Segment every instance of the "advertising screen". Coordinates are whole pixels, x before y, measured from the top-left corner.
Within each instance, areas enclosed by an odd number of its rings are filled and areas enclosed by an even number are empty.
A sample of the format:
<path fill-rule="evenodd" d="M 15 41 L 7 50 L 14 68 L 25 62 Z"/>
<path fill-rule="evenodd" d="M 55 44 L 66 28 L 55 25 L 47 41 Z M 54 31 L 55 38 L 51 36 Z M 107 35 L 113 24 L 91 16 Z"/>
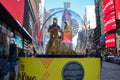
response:
<path fill-rule="evenodd" d="M 71 32 L 67 31 L 64 31 L 64 33 L 63 42 L 66 43 L 70 44 L 72 39 L 72 35 Z"/>
<path fill-rule="evenodd" d="M 107 14 L 115 10 L 114 5 L 114 1 L 112 0 L 104 0 L 103 5 L 102 3 L 104 17 L 108 15 Z"/>
<path fill-rule="evenodd" d="M 23 41 L 17 34 L 15 37 L 17 47 L 19 48 L 23 48 Z"/>
<path fill-rule="evenodd" d="M 116 29 L 116 23 L 115 16 L 115 12 L 111 12 L 111 13 L 107 15 L 104 19 L 104 33 L 108 33 L 106 32 Z"/>
<path fill-rule="evenodd" d="M 0 0 L 1 3 L 6 9 L 15 19 L 22 27 L 23 25 L 23 19 L 24 15 L 23 17 L 24 13 L 24 6 L 25 0 Z"/>
<path fill-rule="evenodd" d="M 115 4 L 116 12 L 116 19 L 120 20 L 120 0 L 115 0 Z"/>
<path fill-rule="evenodd" d="M 110 34 L 105 37 L 106 48 L 115 47 L 116 45 L 115 38 L 115 34 Z"/>

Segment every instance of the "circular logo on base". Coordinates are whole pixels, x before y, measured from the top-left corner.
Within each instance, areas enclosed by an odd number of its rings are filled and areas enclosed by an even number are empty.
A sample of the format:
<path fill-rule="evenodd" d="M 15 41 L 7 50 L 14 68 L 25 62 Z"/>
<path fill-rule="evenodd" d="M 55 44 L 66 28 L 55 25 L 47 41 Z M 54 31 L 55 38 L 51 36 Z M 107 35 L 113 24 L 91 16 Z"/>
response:
<path fill-rule="evenodd" d="M 63 80 L 83 80 L 84 76 L 84 68 L 83 67 L 79 62 L 75 61 L 71 61 L 69 62 L 64 66 L 62 74 Z"/>

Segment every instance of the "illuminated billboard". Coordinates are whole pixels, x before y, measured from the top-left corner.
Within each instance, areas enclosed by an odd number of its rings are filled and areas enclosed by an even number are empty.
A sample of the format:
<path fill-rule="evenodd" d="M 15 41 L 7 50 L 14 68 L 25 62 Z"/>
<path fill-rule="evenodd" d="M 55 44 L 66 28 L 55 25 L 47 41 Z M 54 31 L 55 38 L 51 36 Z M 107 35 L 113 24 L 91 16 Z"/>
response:
<path fill-rule="evenodd" d="M 115 4 L 116 14 L 116 19 L 120 20 L 120 0 L 115 0 Z"/>
<path fill-rule="evenodd" d="M 116 34 L 110 34 L 106 36 L 105 39 L 106 48 L 115 47 L 116 46 L 115 35 Z"/>
<path fill-rule="evenodd" d="M 104 17 L 108 15 L 109 13 L 115 10 L 114 5 L 114 4 L 113 0 L 104 0 L 103 5 L 102 3 Z"/>
<path fill-rule="evenodd" d="M 23 42 L 22 38 L 17 35 L 15 37 L 16 44 L 18 48 L 23 48 Z"/>
<path fill-rule="evenodd" d="M 111 13 L 107 15 L 104 19 L 104 33 L 106 33 L 112 30 L 116 29 L 116 23 L 115 16 L 115 12 L 111 12 Z"/>
<path fill-rule="evenodd" d="M 71 43 L 72 37 L 72 33 L 68 31 L 64 31 L 63 42 L 69 44 Z"/>

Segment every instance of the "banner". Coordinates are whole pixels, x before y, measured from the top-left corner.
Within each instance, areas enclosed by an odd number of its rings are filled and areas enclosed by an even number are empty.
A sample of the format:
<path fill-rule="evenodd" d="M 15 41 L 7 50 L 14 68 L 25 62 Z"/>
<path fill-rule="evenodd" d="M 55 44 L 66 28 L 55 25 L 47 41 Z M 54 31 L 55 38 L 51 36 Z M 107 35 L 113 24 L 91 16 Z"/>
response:
<path fill-rule="evenodd" d="M 0 0 L 0 2 L 6 9 L 15 19 L 22 27 L 23 25 L 24 11 L 25 0 Z"/>
<path fill-rule="evenodd" d="M 19 79 L 17 80 L 100 80 L 100 59 L 96 58 L 20 58 L 19 63 Z"/>
<path fill-rule="evenodd" d="M 115 38 L 115 34 L 110 34 L 105 37 L 106 48 L 115 47 L 116 45 Z"/>

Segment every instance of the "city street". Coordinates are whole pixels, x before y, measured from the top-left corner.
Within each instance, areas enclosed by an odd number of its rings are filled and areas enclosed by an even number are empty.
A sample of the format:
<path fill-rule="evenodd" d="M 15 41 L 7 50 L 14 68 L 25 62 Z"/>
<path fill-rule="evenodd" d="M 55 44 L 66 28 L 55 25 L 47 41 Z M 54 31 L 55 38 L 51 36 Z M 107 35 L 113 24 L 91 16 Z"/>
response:
<path fill-rule="evenodd" d="M 101 80 L 120 80 L 120 65 L 113 63 L 103 61 L 103 64 L 101 76 Z"/>

